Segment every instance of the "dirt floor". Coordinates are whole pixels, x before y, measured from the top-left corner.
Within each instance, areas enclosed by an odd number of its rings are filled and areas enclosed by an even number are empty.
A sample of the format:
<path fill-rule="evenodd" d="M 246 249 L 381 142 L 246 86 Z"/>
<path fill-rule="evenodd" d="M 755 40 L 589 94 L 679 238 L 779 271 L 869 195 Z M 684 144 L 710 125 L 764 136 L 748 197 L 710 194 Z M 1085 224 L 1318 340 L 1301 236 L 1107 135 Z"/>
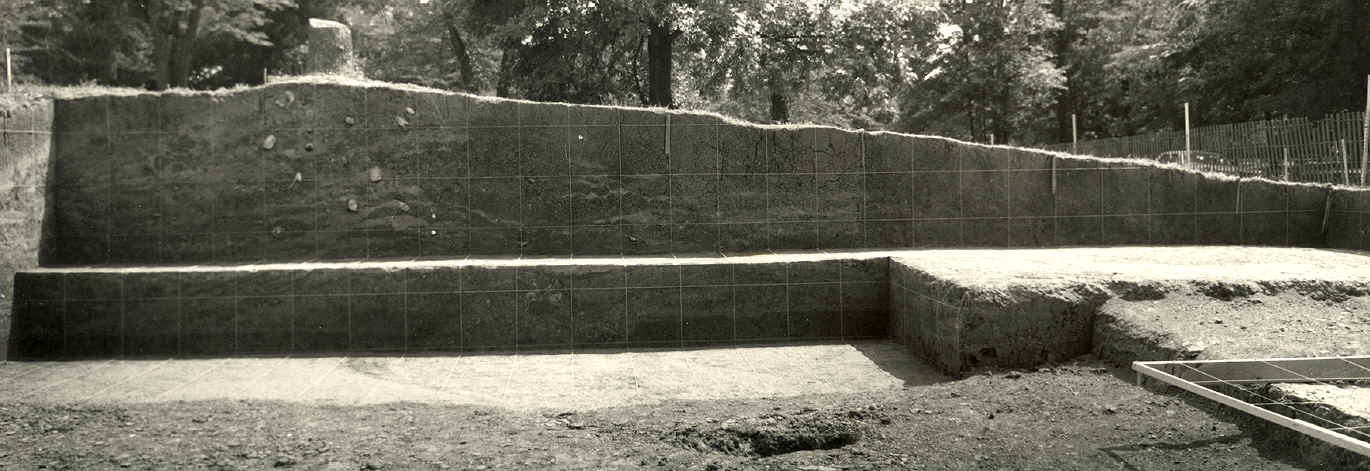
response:
<path fill-rule="evenodd" d="M 216 400 L 250 400 L 349 405 L 407 402 L 462 404 L 518 411 L 553 410 L 581 410 L 655 404 L 668 400 L 718 400 L 875 392 L 947 381 L 947 377 L 911 357 L 902 346 L 880 340 L 847 344 L 783 345 L 688 350 L 588 351 L 554 354 L 500 354 L 453 356 L 186 359 L 0 363 L 0 397 L 26 403 L 91 405 Z"/>
<path fill-rule="evenodd" d="M 1164 350 L 1173 350 L 1175 356 L 1187 359 L 1220 359 L 1279 358 L 1370 354 L 1370 296 L 1348 294 L 1346 286 L 1309 282 L 1282 287 L 1238 284 L 1222 285 L 1209 283 L 1187 284 L 1167 288 L 1164 298 L 1129 300 L 1114 297 L 1100 306 L 1096 326 L 1107 324 L 1127 331 L 1128 341 L 1118 340 L 1111 348 L 1116 349 L 1129 342 L 1148 342 Z"/>
<path fill-rule="evenodd" d="M 1089 358 L 1071 364 L 1030 371 L 985 374 L 954 382 L 852 394 L 813 394 L 796 397 L 664 402 L 655 405 L 575 411 L 512 412 L 506 409 L 413 402 L 360 406 L 338 406 L 278 401 L 207 401 L 148 404 L 62 406 L 0 403 L 0 462 L 18 469 L 166 468 L 253 469 L 280 467 L 323 469 L 829 469 L 1311 469 L 1279 444 L 1261 443 L 1229 413 L 1199 401 L 1190 401 L 1132 386 L 1129 371 L 1108 368 Z"/>

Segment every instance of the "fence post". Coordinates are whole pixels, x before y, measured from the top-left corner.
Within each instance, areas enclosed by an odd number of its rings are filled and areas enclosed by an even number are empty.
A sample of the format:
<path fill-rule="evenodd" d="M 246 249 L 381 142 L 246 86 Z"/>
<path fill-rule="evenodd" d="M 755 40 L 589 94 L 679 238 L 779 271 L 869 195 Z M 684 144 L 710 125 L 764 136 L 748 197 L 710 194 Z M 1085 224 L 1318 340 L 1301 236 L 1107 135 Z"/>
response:
<path fill-rule="evenodd" d="M 1072 141 L 1071 154 L 1078 154 L 1078 139 L 1076 115 L 1074 112 L 1071 116 L 1072 136 Z"/>
<path fill-rule="evenodd" d="M 6 93 L 13 93 L 12 76 L 12 70 L 11 49 L 7 46 L 5 50 L 6 78 Z"/>
<path fill-rule="evenodd" d="M 1185 102 L 1184 105 L 1185 133 L 1185 150 L 1186 160 L 1190 159 L 1192 154 L 1191 143 L 1190 105 L 1189 102 Z"/>
<path fill-rule="evenodd" d="M 1370 153 L 1370 75 L 1367 75 L 1367 79 L 1366 86 L 1367 90 L 1366 105 L 1366 111 L 1362 118 L 1363 122 L 1361 163 L 1360 174 L 1360 183 L 1363 187 L 1366 183 L 1367 161 L 1367 153 Z"/>
<path fill-rule="evenodd" d="M 1284 147 L 1283 150 L 1282 173 L 1282 181 L 1289 181 L 1289 151 L 1288 147 Z"/>
<path fill-rule="evenodd" d="M 1342 164 L 1343 176 L 1343 182 L 1345 185 L 1349 185 L 1349 172 L 1346 145 L 1345 139 L 1340 139 L 1340 151 Z"/>

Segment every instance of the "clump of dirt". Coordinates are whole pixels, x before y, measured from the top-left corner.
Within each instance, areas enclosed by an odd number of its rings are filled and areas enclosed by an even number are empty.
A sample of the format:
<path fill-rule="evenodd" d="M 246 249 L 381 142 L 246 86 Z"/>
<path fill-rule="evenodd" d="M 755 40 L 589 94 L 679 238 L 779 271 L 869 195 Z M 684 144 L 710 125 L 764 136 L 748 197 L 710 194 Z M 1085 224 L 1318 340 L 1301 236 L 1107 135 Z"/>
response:
<path fill-rule="evenodd" d="M 1165 286 L 1159 283 L 1139 282 L 1116 281 L 1109 283 L 1109 289 L 1125 300 L 1130 301 L 1143 301 L 1164 299 L 1168 290 Z"/>
<path fill-rule="evenodd" d="M 813 414 L 809 411 L 793 416 L 781 414 L 769 414 L 747 419 L 731 419 L 717 423 L 682 425 L 664 433 L 663 440 L 676 446 L 703 452 L 750 457 L 767 457 L 808 450 L 828 450 L 840 448 L 857 443 L 863 436 L 864 421 L 875 419 L 887 424 L 889 420 L 873 408 L 852 410 L 842 414 Z"/>
<path fill-rule="evenodd" d="M 1317 301 L 1326 302 L 1330 304 L 1342 303 L 1354 297 L 1367 296 L 1367 291 L 1363 285 L 1322 281 L 1316 282 L 1299 283 L 1295 288 L 1299 294 Z"/>
<path fill-rule="evenodd" d="M 1224 301 L 1230 301 L 1234 299 L 1250 297 L 1258 292 L 1258 287 L 1247 283 L 1207 282 L 1195 282 L 1198 291 L 1206 296 Z"/>

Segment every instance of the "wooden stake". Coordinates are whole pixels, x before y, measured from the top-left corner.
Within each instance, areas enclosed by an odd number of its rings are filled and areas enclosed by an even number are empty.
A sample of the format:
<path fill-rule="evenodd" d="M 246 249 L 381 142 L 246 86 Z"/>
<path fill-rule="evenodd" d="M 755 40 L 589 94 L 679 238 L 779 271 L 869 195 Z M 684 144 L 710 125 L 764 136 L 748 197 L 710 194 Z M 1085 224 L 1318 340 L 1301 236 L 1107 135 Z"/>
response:
<path fill-rule="evenodd" d="M 1331 212 L 1332 212 L 1332 190 L 1330 189 L 1326 192 L 1323 216 L 1321 225 L 1320 234 L 1326 234 Z"/>
<path fill-rule="evenodd" d="M 1283 148 L 1282 175 L 1282 181 L 1289 181 L 1289 151 L 1288 147 Z"/>
<path fill-rule="evenodd" d="M 1076 114 L 1072 113 L 1071 117 L 1072 135 L 1072 154 L 1078 154 L 1078 142 L 1077 123 Z"/>
<path fill-rule="evenodd" d="M 11 58 L 11 49 L 6 46 L 5 53 L 6 75 L 6 93 L 13 93 Z"/>
<path fill-rule="evenodd" d="M 1367 154 L 1370 154 L 1370 75 L 1367 75 L 1367 81 L 1366 86 L 1367 90 L 1366 107 L 1366 111 L 1363 117 L 1362 147 L 1361 160 L 1360 177 L 1359 181 L 1362 186 L 1366 184 L 1367 162 Z"/>
<path fill-rule="evenodd" d="M 1192 155 L 1191 142 L 1190 106 L 1189 102 L 1185 102 L 1184 107 L 1185 131 L 1185 154 L 1187 160 Z"/>
<path fill-rule="evenodd" d="M 1349 173 L 1347 151 L 1345 139 L 1340 139 L 1340 150 L 1343 174 L 1343 183 L 1349 186 Z"/>

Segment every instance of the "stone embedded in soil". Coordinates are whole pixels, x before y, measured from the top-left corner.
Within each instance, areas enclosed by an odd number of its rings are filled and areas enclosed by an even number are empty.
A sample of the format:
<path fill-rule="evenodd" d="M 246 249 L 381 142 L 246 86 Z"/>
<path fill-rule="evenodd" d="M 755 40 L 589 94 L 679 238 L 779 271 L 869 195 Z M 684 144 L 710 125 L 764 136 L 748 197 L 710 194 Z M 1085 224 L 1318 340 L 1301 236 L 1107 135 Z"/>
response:
<path fill-rule="evenodd" d="M 383 178 L 382 170 L 378 167 L 372 167 L 369 171 L 369 178 L 372 183 L 380 182 Z"/>
<path fill-rule="evenodd" d="M 262 145 L 263 149 L 269 150 L 273 149 L 276 142 L 276 137 L 273 135 L 269 135 L 265 137 Z"/>
<path fill-rule="evenodd" d="M 353 199 L 349 199 L 346 204 L 347 210 L 354 213 L 359 211 L 359 204 L 357 200 Z"/>

